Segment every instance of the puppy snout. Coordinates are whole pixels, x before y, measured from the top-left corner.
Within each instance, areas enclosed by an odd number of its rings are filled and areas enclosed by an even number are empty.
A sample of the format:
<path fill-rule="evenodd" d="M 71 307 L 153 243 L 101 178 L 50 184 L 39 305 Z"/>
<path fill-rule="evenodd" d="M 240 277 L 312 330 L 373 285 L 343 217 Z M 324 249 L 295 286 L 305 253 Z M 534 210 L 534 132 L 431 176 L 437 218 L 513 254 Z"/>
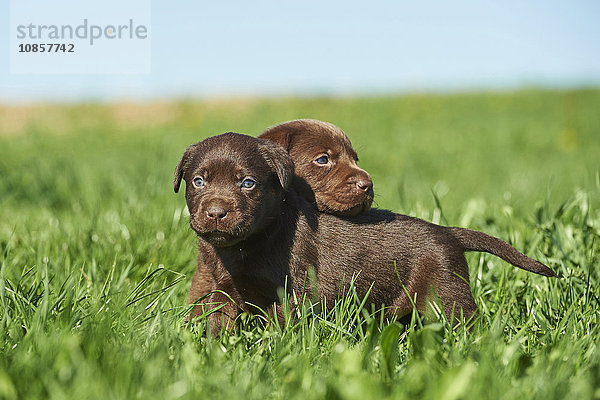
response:
<path fill-rule="evenodd" d="M 372 180 L 368 178 L 362 178 L 364 179 L 359 179 L 356 183 L 357 187 L 362 191 L 366 192 L 371 190 L 373 186 Z"/>
<path fill-rule="evenodd" d="M 229 211 L 222 206 L 218 205 L 210 205 L 206 212 L 208 217 L 208 218 L 212 219 L 216 221 L 221 220 L 225 218 L 228 212 Z"/>

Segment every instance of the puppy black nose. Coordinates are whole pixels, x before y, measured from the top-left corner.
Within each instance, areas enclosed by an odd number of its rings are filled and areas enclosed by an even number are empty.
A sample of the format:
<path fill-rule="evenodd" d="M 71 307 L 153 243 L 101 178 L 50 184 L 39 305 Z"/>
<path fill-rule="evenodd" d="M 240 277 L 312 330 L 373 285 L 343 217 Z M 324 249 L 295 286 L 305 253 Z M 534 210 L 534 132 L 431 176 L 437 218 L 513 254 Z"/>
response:
<path fill-rule="evenodd" d="M 227 214 L 228 211 L 223 208 L 224 207 L 218 206 L 210 206 L 207 211 L 207 216 L 212 219 L 217 220 L 223 219 Z"/>
<path fill-rule="evenodd" d="M 371 180 L 369 179 L 361 179 L 356 183 L 358 188 L 363 191 L 369 191 L 372 187 L 373 185 Z"/>

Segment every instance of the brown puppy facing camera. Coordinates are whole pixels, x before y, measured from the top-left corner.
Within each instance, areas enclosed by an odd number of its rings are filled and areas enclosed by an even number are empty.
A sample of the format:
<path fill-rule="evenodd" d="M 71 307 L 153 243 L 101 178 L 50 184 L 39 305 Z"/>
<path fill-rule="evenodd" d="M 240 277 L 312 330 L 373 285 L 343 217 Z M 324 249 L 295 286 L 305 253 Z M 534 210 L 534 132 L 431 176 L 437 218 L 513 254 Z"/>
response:
<path fill-rule="evenodd" d="M 557 276 L 551 269 L 521 253 L 500 239 L 472 230 L 439 226 L 419 219 L 382 210 L 371 209 L 355 217 L 343 218 L 320 212 L 290 185 L 294 172 L 294 164 L 283 148 L 269 141 L 233 133 L 206 138 L 186 150 L 176 168 L 173 189 L 178 191 L 182 179 L 186 180 L 186 200 L 190 213 L 190 225 L 198 236 L 198 265 L 187 299 L 191 303 L 201 300 L 193 309 L 191 317 L 218 309 L 207 317 L 212 334 L 218 333 L 222 327 L 231 328 L 242 311 L 253 313 L 269 312 L 283 323 L 279 305 L 281 289 L 287 288 L 287 297 L 301 299 L 304 294 L 316 294 L 326 307 L 332 307 L 341 294 L 347 291 L 352 280 L 359 296 L 364 297 L 368 292 L 367 302 L 382 310 L 385 318 L 403 317 L 411 313 L 414 305 L 419 313 L 427 315 L 436 309 L 431 306 L 439 299 L 446 315 L 455 322 L 461 314 L 468 319 L 477 309 L 470 290 L 468 266 L 464 256 L 465 251 L 483 251 L 491 253 L 520 268 L 546 276 Z M 317 280 L 307 279 L 312 268 Z"/>
<path fill-rule="evenodd" d="M 353 216 L 368 210 L 371 206 L 374 194 L 372 180 L 368 173 L 357 165 L 358 157 L 345 133 L 338 127 L 330 123 L 312 119 L 300 119 L 283 123 L 269 128 L 261 134 L 258 138 L 271 140 L 284 148 L 289 154 L 294 162 L 296 178 L 293 184 L 296 191 L 310 201 L 314 202 L 320 211 L 341 216 Z"/>

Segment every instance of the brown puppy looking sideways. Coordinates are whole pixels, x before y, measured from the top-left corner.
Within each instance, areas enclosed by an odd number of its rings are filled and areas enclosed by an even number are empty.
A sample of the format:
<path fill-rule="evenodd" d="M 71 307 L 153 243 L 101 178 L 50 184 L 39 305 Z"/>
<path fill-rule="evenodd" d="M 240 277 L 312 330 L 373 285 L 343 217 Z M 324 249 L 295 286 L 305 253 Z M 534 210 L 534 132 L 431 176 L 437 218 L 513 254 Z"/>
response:
<path fill-rule="evenodd" d="M 320 211 L 341 216 L 353 216 L 368 210 L 371 206 L 374 197 L 372 181 L 368 173 L 357 165 L 358 157 L 345 133 L 338 127 L 330 123 L 311 119 L 300 119 L 283 123 L 269 128 L 261 134 L 258 138 L 270 140 L 280 145 L 290 154 L 295 166 L 295 175 L 301 179 L 295 179 L 293 184 L 295 191 L 316 205 Z"/>
<path fill-rule="evenodd" d="M 294 171 L 293 162 L 283 148 L 269 141 L 233 133 L 206 138 L 186 150 L 176 168 L 173 189 L 178 192 L 182 177 L 186 182 L 186 202 L 190 212 L 190 225 L 199 238 L 198 268 L 193 277 L 188 299 L 191 303 L 209 294 L 191 313 L 191 318 L 224 303 L 222 307 L 207 318 L 212 332 L 217 333 L 222 327 L 231 328 L 241 311 L 260 313 L 256 307 L 273 312 L 273 304 L 280 303 L 278 289 L 285 287 L 299 298 L 305 293 L 316 293 L 330 308 L 353 277 L 358 295 L 363 296 L 371 289 L 367 301 L 377 307 L 385 307 L 384 314 L 386 318 L 405 316 L 411 312 L 413 300 L 419 313 L 428 314 L 429 301 L 438 296 L 447 316 L 459 316 L 461 312 L 468 319 L 477 309 L 470 290 L 468 267 L 463 252 L 468 251 L 487 251 L 520 268 L 546 276 L 557 276 L 548 267 L 524 255 L 502 240 L 477 231 L 439 226 L 419 219 L 382 210 L 372 209 L 356 217 L 342 218 L 319 212 L 290 186 Z M 317 278 L 312 287 L 306 276 L 312 267 Z"/>

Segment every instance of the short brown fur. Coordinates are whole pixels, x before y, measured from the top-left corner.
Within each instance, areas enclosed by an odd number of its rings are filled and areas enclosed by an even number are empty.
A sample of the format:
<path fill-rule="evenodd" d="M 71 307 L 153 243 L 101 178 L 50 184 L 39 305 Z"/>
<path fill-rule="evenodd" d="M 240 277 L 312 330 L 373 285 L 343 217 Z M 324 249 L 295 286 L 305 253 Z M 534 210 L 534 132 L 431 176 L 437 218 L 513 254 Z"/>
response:
<path fill-rule="evenodd" d="M 188 148 L 176 168 L 174 186 L 177 193 L 182 177 L 186 182 L 186 199 L 190 212 L 190 225 L 199 237 L 198 265 L 188 297 L 190 303 L 207 295 L 191 313 L 192 318 L 221 303 L 225 306 L 209 316 L 208 321 L 213 333 L 233 327 L 237 316 L 243 311 L 256 313 L 258 308 L 272 311 L 272 306 L 281 302 L 277 291 L 286 285 L 289 294 L 315 293 L 331 307 L 341 291 L 348 289 L 351 278 L 360 296 L 365 296 L 370 289 L 369 302 L 384 309 L 385 318 L 402 317 L 411 313 L 413 300 L 419 312 L 427 315 L 432 295 L 438 297 L 447 316 L 455 319 L 462 312 L 467 319 L 477 310 L 470 290 L 468 267 L 463 252 L 473 250 L 490 252 L 523 269 L 547 276 L 557 276 L 548 267 L 524 255 L 500 239 L 472 230 L 439 226 L 419 219 L 382 210 L 372 209 L 358 216 L 345 219 L 319 212 L 289 185 L 295 171 L 292 161 L 282 148 L 268 141 L 232 133 L 209 138 Z M 257 182 L 251 190 L 243 188 L 240 182 L 249 175 Z M 312 267 L 316 275 L 315 287 L 306 286 L 306 276 Z M 195 177 L 203 177 L 203 186 L 196 188 Z"/>

